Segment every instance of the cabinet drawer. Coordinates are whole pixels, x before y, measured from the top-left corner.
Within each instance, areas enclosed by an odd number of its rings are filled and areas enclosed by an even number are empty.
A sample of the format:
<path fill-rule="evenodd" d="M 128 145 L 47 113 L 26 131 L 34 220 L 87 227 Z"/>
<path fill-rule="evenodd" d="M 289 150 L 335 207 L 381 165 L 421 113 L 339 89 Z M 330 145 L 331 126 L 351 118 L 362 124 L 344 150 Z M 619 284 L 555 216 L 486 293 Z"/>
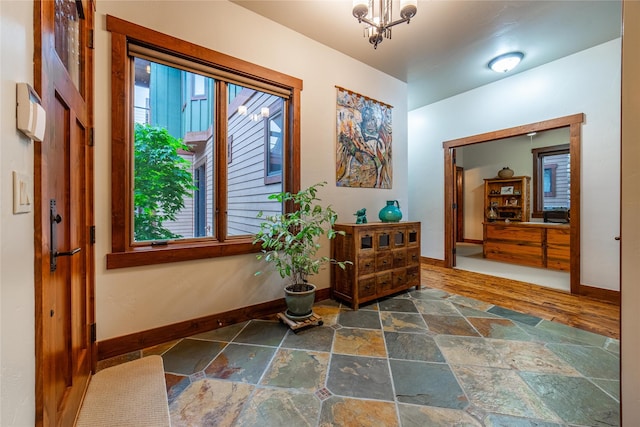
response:
<path fill-rule="evenodd" d="M 393 271 L 392 275 L 393 283 L 393 288 L 402 288 L 406 285 L 407 279 L 406 269 L 402 268 L 404 269 L 398 269 Z"/>
<path fill-rule="evenodd" d="M 547 244 L 550 245 L 565 246 L 570 247 L 570 229 L 556 229 L 548 228 L 547 231 Z"/>
<path fill-rule="evenodd" d="M 377 293 L 382 293 L 389 290 L 393 288 L 392 272 L 386 272 L 388 273 L 377 274 L 375 279 L 376 283 Z"/>
<path fill-rule="evenodd" d="M 361 253 L 364 252 L 374 252 L 374 241 L 375 237 L 373 233 L 368 231 L 360 231 L 358 234 L 358 238 L 356 242 L 357 246 L 357 251 Z"/>
<path fill-rule="evenodd" d="M 392 252 L 393 260 L 393 268 L 396 268 L 405 267 L 407 263 L 407 251 L 405 250 L 395 250 Z"/>
<path fill-rule="evenodd" d="M 383 252 L 381 253 L 377 253 L 375 257 L 376 267 L 376 271 L 383 271 L 392 268 L 393 263 L 392 252 Z"/>
<path fill-rule="evenodd" d="M 419 265 L 414 267 L 410 267 L 406 269 L 407 282 L 406 282 L 408 286 L 415 286 L 420 284 L 421 282 L 420 269 Z"/>
<path fill-rule="evenodd" d="M 512 225 L 505 226 L 495 225 L 486 225 L 486 239 L 493 240 L 503 240 L 523 242 L 527 242 L 533 244 L 542 244 L 542 228 L 526 227 L 520 227 Z"/>
<path fill-rule="evenodd" d="M 371 296 L 376 294 L 376 277 L 369 277 L 371 278 L 360 279 L 358 282 L 358 294 L 359 298 L 363 298 Z"/>
<path fill-rule="evenodd" d="M 387 230 L 382 230 L 375 233 L 375 247 L 376 251 L 383 251 L 390 250 L 392 245 L 392 235 L 391 231 Z"/>
<path fill-rule="evenodd" d="M 420 249 L 418 248 L 407 249 L 407 264 L 408 266 L 415 265 L 419 265 L 420 263 Z"/>
<path fill-rule="evenodd" d="M 484 256 L 488 259 L 498 260 L 508 262 L 538 267 L 543 267 L 543 255 L 541 246 L 534 246 L 523 244 L 514 244 L 498 242 L 485 242 L 483 250 L 484 250 Z"/>
<path fill-rule="evenodd" d="M 366 275 L 375 273 L 376 266 L 375 255 L 370 255 L 368 256 L 360 256 L 358 260 L 358 267 L 359 275 Z"/>

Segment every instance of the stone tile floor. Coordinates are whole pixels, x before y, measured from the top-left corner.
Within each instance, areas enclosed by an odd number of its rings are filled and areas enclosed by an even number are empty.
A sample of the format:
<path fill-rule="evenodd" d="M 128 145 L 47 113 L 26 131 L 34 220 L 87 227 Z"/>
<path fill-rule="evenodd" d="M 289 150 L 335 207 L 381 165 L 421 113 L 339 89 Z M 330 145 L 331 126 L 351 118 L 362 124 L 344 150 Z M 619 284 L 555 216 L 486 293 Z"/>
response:
<path fill-rule="evenodd" d="M 255 320 L 222 328 L 145 350 L 142 354 L 161 354 L 164 360 L 172 426 L 403 426 L 619 426 L 619 341 L 436 289 L 423 288 L 369 304 L 356 311 L 334 301 L 323 301 L 316 305 L 315 312 L 323 318 L 324 324 L 295 333 L 276 320 Z"/>

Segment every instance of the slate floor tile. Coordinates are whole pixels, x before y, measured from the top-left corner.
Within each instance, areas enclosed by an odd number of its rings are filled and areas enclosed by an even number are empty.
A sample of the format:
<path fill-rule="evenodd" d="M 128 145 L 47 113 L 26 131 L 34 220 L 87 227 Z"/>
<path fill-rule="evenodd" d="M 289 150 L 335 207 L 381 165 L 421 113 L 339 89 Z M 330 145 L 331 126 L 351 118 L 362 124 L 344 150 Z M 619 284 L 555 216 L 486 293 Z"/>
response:
<path fill-rule="evenodd" d="M 382 331 L 378 330 L 373 330 L 350 328 L 343 328 L 336 331 L 334 339 L 333 350 L 334 353 L 379 357 L 386 357 L 387 355 Z"/>
<path fill-rule="evenodd" d="M 233 342 L 250 344 L 274 346 L 278 346 L 289 329 L 280 322 L 272 321 L 251 320 L 245 327 L 233 340 Z"/>
<path fill-rule="evenodd" d="M 445 291 L 439 289 L 427 288 L 424 287 L 419 290 L 413 290 L 409 292 L 410 297 L 417 299 L 445 299 L 451 295 Z"/>
<path fill-rule="evenodd" d="M 325 352 L 317 352 L 298 350 L 284 349 L 280 349 L 276 354 L 259 384 L 276 387 L 289 388 L 294 388 L 305 391 L 312 392 L 324 386 L 326 380 L 329 358 L 330 354 Z"/>
<path fill-rule="evenodd" d="M 540 323 L 542 319 L 538 317 L 522 313 L 498 306 L 494 306 L 487 310 L 487 312 L 498 315 L 505 318 L 518 322 L 527 324 L 533 326 L 535 326 Z"/>
<path fill-rule="evenodd" d="M 549 408 L 553 410 L 567 423 L 586 426 L 617 426 L 620 422 L 619 406 L 616 401 L 585 378 L 522 372 L 520 375 Z"/>
<path fill-rule="evenodd" d="M 423 333 L 427 331 L 427 326 L 422 316 L 417 313 L 409 313 L 387 312 L 382 311 L 380 314 L 383 330 L 387 331 L 406 332 L 412 332 Z"/>
<path fill-rule="evenodd" d="M 285 338 L 281 346 L 286 348 L 303 349 L 307 350 L 324 351 L 326 352 L 331 351 L 335 329 L 327 326 L 308 328 L 295 333 L 290 331 Z"/>
<path fill-rule="evenodd" d="M 600 335 L 559 323 L 544 320 L 536 327 L 541 330 L 550 331 L 579 342 L 583 344 L 591 345 L 603 348 L 608 338 Z"/>
<path fill-rule="evenodd" d="M 581 374 L 568 363 L 559 357 L 553 352 L 541 343 L 504 340 L 489 340 L 490 343 L 502 357 L 504 361 L 517 370 L 523 371 L 545 373 L 550 373 L 569 376 L 578 376 Z"/>
<path fill-rule="evenodd" d="M 560 418 L 530 389 L 516 371 L 508 369 L 493 368 L 480 366 L 473 366 L 451 365 L 452 369 L 469 399 L 471 403 L 489 413 L 498 413 L 520 417 L 532 418 L 555 423 L 561 422 Z"/>
<path fill-rule="evenodd" d="M 467 319 L 481 335 L 488 338 L 507 339 L 526 341 L 531 340 L 531 337 L 522 329 L 512 321 L 508 319 L 478 318 L 468 317 Z"/>
<path fill-rule="evenodd" d="M 464 393 L 450 369 L 446 364 L 439 364 L 424 362 L 393 359 L 389 361 L 395 388 L 396 398 L 398 402 L 420 405 L 440 407 L 455 409 L 464 409 L 468 403 Z"/>
<path fill-rule="evenodd" d="M 597 347 L 566 344 L 548 344 L 547 346 L 550 350 L 568 363 L 584 375 L 591 378 L 608 379 L 619 379 L 619 358 L 603 349 Z"/>
<path fill-rule="evenodd" d="M 379 311 L 361 310 L 356 311 L 350 310 L 341 312 L 338 319 L 338 324 L 344 327 L 375 329 L 381 329 L 380 317 L 379 316 Z"/>
<path fill-rule="evenodd" d="M 460 316 L 460 314 L 451 302 L 447 301 L 439 300 L 415 300 L 414 303 L 419 312 L 423 314 L 442 315 L 448 315 L 450 316 L 455 315 Z"/>
<path fill-rule="evenodd" d="M 443 355 L 432 337 L 424 334 L 407 333 L 389 332 L 385 332 L 384 335 L 389 358 L 436 362 L 445 362 Z"/>
<path fill-rule="evenodd" d="M 459 335 L 468 336 L 481 336 L 470 323 L 462 316 L 449 316 L 429 314 L 424 314 L 423 317 L 430 332 L 434 334 Z"/>
<path fill-rule="evenodd" d="M 319 426 L 323 427 L 338 426 L 379 427 L 383 426 L 388 427 L 399 427 L 395 404 L 390 402 L 365 400 L 347 398 L 343 397 L 334 396 L 323 403 Z"/>
<path fill-rule="evenodd" d="M 267 366 L 274 354 L 276 349 L 271 347 L 237 344 L 231 343 L 220 353 L 206 369 L 205 373 L 208 377 L 255 384 L 259 381 Z"/>
<path fill-rule="evenodd" d="M 167 372 L 184 375 L 190 375 L 206 368 L 221 350 L 225 347 L 226 343 L 189 339 L 184 339 L 174 346 L 163 355 L 163 360 L 165 372 Z"/>
<path fill-rule="evenodd" d="M 209 379 L 204 379 L 191 384 L 170 406 L 171 427 L 212 426 L 233 426 L 238 418 L 245 402 L 253 390 L 254 386 L 246 384 Z"/>
<path fill-rule="evenodd" d="M 331 358 L 327 382 L 327 388 L 335 395 L 358 398 L 393 401 L 394 397 L 393 389 L 387 361 L 386 359 L 369 357 L 334 354 Z"/>
<path fill-rule="evenodd" d="M 241 323 L 235 324 L 227 326 L 192 336 L 191 338 L 209 340 L 229 342 L 246 326 L 248 322 L 243 322 Z"/>
<path fill-rule="evenodd" d="M 289 389 L 257 389 L 245 405 L 245 408 L 234 427 L 304 427 L 309 426 L 310 420 L 316 420 L 320 414 L 321 402 L 311 393 L 302 393 L 298 391 Z M 206 424 L 214 427 L 219 424 Z"/>
<path fill-rule="evenodd" d="M 398 409 L 400 416 L 402 427 L 448 426 L 483 427 L 481 423 L 463 410 L 426 406 L 422 406 L 402 404 L 398 404 Z"/>
<path fill-rule="evenodd" d="M 477 337 L 469 337 L 440 335 L 435 337 L 435 340 L 443 354 L 449 364 L 464 365 L 469 365 L 508 368 L 508 366 L 496 350 L 484 339 Z"/>
<path fill-rule="evenodd" d="M 417 313 L 418 311 L 414 303 L 411 299 L 396 297 L 395 298 L 391 298 L 380 300 L 378 304 L 380 311 L 403 312 L 412 313 Z"/>

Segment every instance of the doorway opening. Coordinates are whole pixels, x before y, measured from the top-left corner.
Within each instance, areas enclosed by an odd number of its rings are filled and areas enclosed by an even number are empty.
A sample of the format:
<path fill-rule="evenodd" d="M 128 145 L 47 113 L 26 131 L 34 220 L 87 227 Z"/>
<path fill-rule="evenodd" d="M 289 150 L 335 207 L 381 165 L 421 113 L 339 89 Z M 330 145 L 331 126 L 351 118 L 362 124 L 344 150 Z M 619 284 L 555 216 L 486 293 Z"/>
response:
<path fill-rule="evenodd" d="M 456 149 L 481 143 L 525 135 L 534 132 L 563 128 L 569 128 L 569 144 L 572 161 L 570 166 L 571 180 L 570 186 L 571 210 L 570 235 L 570 293 L 580 293 L 580 173 L 581 125 L 584 120 L 584 113 L 573 115 L 496 131 L 444 142 L 445 198 L 445 245 L 444 263 L 445 267 L 451 268 L 456 265 L 456 243 L 460 240 L 457 234 L 457 207 L 456 200 L 457 196 L 456 159 Z"/>

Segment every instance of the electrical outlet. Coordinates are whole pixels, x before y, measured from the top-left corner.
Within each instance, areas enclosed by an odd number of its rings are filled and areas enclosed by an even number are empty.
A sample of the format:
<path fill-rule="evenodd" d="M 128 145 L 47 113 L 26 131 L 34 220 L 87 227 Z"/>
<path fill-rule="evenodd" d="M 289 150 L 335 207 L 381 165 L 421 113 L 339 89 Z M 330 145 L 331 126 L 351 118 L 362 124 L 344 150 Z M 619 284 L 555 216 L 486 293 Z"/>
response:
<path fill-rule="evenodd" d="M 13 171 L 13 214 L 27 213 L 32 211 L 33 201 L 32 183 L 30 177 L 25 174 Z"/>

